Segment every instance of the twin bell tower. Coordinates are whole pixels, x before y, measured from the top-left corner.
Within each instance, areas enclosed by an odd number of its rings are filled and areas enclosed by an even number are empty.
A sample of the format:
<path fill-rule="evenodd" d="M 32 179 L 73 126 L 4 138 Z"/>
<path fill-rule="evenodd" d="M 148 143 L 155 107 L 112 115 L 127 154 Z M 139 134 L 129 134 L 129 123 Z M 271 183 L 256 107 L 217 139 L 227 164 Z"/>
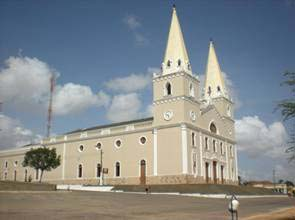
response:
<path fill-rule="evenodd" d="M 175 6 L 173 6 L 171 23 L 164 58 L 161 67 L 161 72 L 153 75 L 153 104 L 154 126 L 179 123 L 187 123 L 192 124 L 198 127 L 201 126 L 199 118 L 203 115 L 201 110 L 213 105 L 222 117 L 233 121 L 233 103 L 230 98 L 227 90 L 214 47 L 213 41 L 210 40 L 208 58 L 205 75 L 204 88 L 200 89 L 200 82 L 197 76 L 193 74 L 191 65 L 187 51 L 179 20 L 177 14 Z"/>

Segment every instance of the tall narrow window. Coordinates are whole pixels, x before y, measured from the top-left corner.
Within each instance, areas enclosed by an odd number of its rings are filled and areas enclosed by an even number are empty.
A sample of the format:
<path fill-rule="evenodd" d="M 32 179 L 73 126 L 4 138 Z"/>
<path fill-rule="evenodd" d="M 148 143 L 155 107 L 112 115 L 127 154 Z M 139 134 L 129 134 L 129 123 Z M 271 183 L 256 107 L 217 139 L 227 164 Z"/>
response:
<path fill-rule="evenodd" d="M 211 87 L 209 85 L 208 90 L 208 94 L 210 97 L 211 93 Z"/>
<path fill-rule="evenodd" d="M 171 61 L 169 59 L 167 62 L 167 67 L 170 67 L 171 65 Z"/>
<path fill-rule="evenodd" d="M 39 169 L 36 169 L 36 176 L 35 177 L 37 181 L 39 178 Z"/>
<path fill-rule="evenodd" d="M 205 149 L 208 150 L 209 150 L 208 141 L 208 137 L 205 137 Z"/>
<path fill-rule="evenodd" d="M 231 112 L 229 104 L 227 107 L 227 114 L 230 118 L 231 115 Z"/>
<path fill-rule="evenodd" d="M 82 178 L 83 172 L 82 164 L 79 164 L 78 169 L 78 177 L 81 178 Z"/>
<path fill-rule="evenodd" d="M 177 63 L 179 68 L 181 65 L 181 60 L 179 59 Z"/>
<path fill-rule="evenodd" d="M 190 83 L 189 88 L 189 95 L 192 97 L 196 96 L 195 95 L 194 88 L 192 83 Z"/>
<path fill-rule="evenodd" d="M 193 174 L 196 174 L 197 172 L 197 157 L 196 153 L 193 153 Z"/>
<path fill-rule="evenodd" d="M 17 177 L 17 171 L 15 169 L 14 174 L 14 181 L 16 181 Z"/>
<path fill-rule="evenodd" d="M 191 136 L 192 140 L 192 146 L 195 146 L 195 134 L 196 133 L 192 132 L 192 138 Z"/>
<path fill-rule="evenodd" d="M 8 179 L 7 178 L 7 172 L 5 172 L 4 175 L 4 180 Z"/>
<path fill-rule="evenodd" d="M 171 95 L 171 85 L 168 81 L 166 84 L 166 95 Z"/>
<path fill-rule="evenodd" d="M 224 153 L 223 144 L 224 143 L 220 142 L 220 150 L 222 156 Z"/>
<path fill-rule="evenodd" d="M 221 92 L 220 86 L 217 86 L 217 92 Z"/>
<path fill-rule="evenodd" d="M 213 140 L 213 151 L 216 152 L 216 142 L 217 141 Z"/>
<path fill-rule="evenodd" d="M 118 177 L 120 176 L 120 163 L 118 162 L 116 162 L 115 169 L 115 176 Z"/>
<path fill-rule="evenodd" d="M 5 168 L 9 167 L 8 166 L 8 161 L 5 161 Z"/>
<path fill-rule="evenodd" d="M 98 163 L 96 169 L 97 173 L 96 171 L 96 177 L 100 177 L 101 175 L 101 165 L 102 164 Z"/>
<path fill-rule="evenodd" d="M 210 126 L 210 130 L 211 132 L 216 134 L 217 133 L 217 129 L 214 123 L 211 123 Z"/>

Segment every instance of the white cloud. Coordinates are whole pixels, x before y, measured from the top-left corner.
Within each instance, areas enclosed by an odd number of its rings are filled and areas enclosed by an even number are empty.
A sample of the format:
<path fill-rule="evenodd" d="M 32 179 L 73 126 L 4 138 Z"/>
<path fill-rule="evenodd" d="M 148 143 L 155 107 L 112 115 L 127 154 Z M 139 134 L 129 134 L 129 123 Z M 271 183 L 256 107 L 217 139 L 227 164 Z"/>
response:
<path fill-rule="evenodd" d="M 10 57 L 5 62 L 5 68 L 0 70 L 0 100 L 6 104 L 4 105 L 12 105 L 16 108 L 20 108 L 24 111 L 32 112 L 33 111 L 42 111 L 47 110 L 49 93 L 49 82 L 52 74 L 58 77 L 59 73 L 44 62 L 36 58 L 24 57 L 21 56 L 17 57 Z M 90 87 L 82 85 L 70 83 L 63 85 L 57 85 L 53 98 L 54 114 L 58 115 L 62 115 L 80 112 L 94 106 L 98 107 L 107 105 L 109 101 L 108 95 L 102 92 L 94 94 Z"/>
<path fill-rule="evenodd" d="M 41 61 L 36 58 L 22 57 L 9 57 L 5 62 L 5 68 L 0 70 L 0 100 L 6 103 L 10 103 L 16 106 L 31 106 L 32 109 L 37 108 L 44 107 L 44 101 L 48 95 L 49 85 L 49 81 L 51 74 L 58 74 L 55 70 L 51 69 L 47 64 Z"/>
<path fill-rule="evenodd" d="M 142 46 L 146 45 L 150 42 L 149 41 L 143 34 L 136 32 L 134 34 L 136 44 Z"/>
<path fill-rule="evenodd" d="M 34 134 L 31 130 L 24 128 L 20 122 L 18 120 L 14 119 L 2 114 L 0 114 L 0 149 L 10 148 L 13 147 L 18 147 L 26 144 L 33 143 L 39 143 L 42 137 L 38 134 Z"/>
<path fill-rule="evenodd" d="M 242 105 L 242 103 L 238 96 L 238 92 L 231 79 L 229 78 L 227 73 L 223 72 L 222 73 L 222 74 L 224 78 L 225 84 L 227 88 L 229 95 L 233 100 L 235 104 L 235 109 L 239 109 Z"/>
<path fill-rule="evenodd" d="M 138 18 L 133 15 L 127 15 L 123 20 L 124 23 L 132 30 L 133 30 L 140 27 L 141 25 L 141 24 L 138 19 Z"/>
<path fill-rule="evenodd" d="M 142 27 L 142 25 L 139 21 L 139 20 L 136 16 L 132 15 L 128 15 L 124 17 L 123 21 L 132 32 L 133 33 L 136 45 L 143 46 L 148 44 L 149 42 L 149 40 L 143 34 L 138 31 L 138 28 Z"/>
<path fill-rule="evenodd" d="M 236 138 L 238 150 L 245 152 L 250 156 L 254 158 L 263 155 L 272 158 L 280 158 L 286 156 L 285 150 L 287 145 L 288 139 L 288 135 L 284 126 L 281 122 L 274 122 L 268 126 L 264 122 L 260 120 L 258 116 L 248 116 L 236 121 L 235 124 Z"/>
<path fill-rule="evenodd" d="M 105 83 L 107 87 L 107 88 L 111 89 L 115 91 L 128 92 L 132 92 L 144 89 L 145 88 L 152 82 L 152 77 L 149 71 L 148 73 L 144 74 L 130 74 L 129 76 L 123 77 L 119 77 L 111 80 Z"/>
<path fill-rule="evenodd" d="M 123 94 L 114 96 L 111 103 L 110 107 L 107 113 L 107 117 L 110 121 L 117 122 L 130 120 L 135 119 L 140 117 L 141 115 L 140 111 L 142 104 L 137 93 L 131 93 L 127 94 Z"/>
<path fill-rule="evenodd" d="M 72 113 L 82 112 L 92 106 L 98 106 L 96 107 L 104 106 L 108 105 L 110 99 L 108 95 L 101 91 L 97 94 L 94 94 L 90 88 L 91 87 L 70 83 L 58 87 L 54 96 L 53 103 L 53 113 L 60 115 L 64 115 Z"/>

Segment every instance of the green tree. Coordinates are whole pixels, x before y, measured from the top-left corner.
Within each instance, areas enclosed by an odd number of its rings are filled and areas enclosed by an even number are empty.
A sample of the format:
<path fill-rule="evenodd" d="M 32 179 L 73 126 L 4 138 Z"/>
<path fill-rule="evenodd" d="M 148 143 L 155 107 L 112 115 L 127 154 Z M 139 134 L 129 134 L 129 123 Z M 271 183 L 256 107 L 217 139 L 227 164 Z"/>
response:
<path fill-rule="evenodd" d="M 284 121 L 289 120 L 291 120 L 295 118 L 295 72 L 287 72 L 283 75 L 287 78 L 281 85 L 286 85 L 291 87 L 291 98 L 283 100 L 282 101 L 278 103 L 277 108 L 280 109 Z M 291 161 L 295 159 L 295 134 L 293 130 L 293 133 L 290 134 L 291 137 L 289 142 L 290 146 L 287 148 L 286 152 L 292 154 L 290 158 L 290 162 Z M 294 127 L 294 122 L 293 125 Z"/>
<path fill-rule="evenodd" d="M 294 183 L 292 181 L 286 180 L 285 183 L 288 187 L 290 186 L 294 187 Z"/>
<path fill-rule="evenodd" d="M 30 167 L 34 168 L 36 171 L 39 170 L 41 171 L 39 182 L 41 182 L 44 170 L 45 171 L 49 171 L 56 168 L 60 165 L 60 155 L 57 156 L 55 148 L 51 149 L 44 147 L 40 147 L 42 148 L 30 149 L 31 150 L 26 152 L 22 165 L 25 167 L 29 166 Z"/>

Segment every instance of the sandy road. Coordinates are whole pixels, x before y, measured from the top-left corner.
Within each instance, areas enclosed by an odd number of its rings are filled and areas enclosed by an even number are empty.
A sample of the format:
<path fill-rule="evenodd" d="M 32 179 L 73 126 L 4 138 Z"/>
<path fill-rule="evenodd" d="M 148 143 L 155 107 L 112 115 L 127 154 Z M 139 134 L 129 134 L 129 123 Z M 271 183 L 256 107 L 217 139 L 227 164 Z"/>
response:
<path fill-rule="evenodd" d="M 182 220 L 203 220 L 230 219 L 229 214 L 227 210 L 228 200 L 222 199 L 213 199 L 166 195 L 148 195 L 140 194 L 118 193 L 80 192 L 36 192 L 32 193 L 24 192 L 11 193 L 7 192 L 0 192 L 0 219 L 10 220 L 22 219 L 39 220 L 68 219 L 72 220 L 79 219 L 104 219 L 108 220 L 113 219 L 124 219 L 128 220 L 137 219 L 154 219 L 169 220 L 173 219 Z M 257 198 L 255 199 L 240 199 L 240 209 L 239 216 L 245 218 L 254 215 L 266 213 L 283 208 L 295 206 L 295 199 L 285 198 Z"/>

